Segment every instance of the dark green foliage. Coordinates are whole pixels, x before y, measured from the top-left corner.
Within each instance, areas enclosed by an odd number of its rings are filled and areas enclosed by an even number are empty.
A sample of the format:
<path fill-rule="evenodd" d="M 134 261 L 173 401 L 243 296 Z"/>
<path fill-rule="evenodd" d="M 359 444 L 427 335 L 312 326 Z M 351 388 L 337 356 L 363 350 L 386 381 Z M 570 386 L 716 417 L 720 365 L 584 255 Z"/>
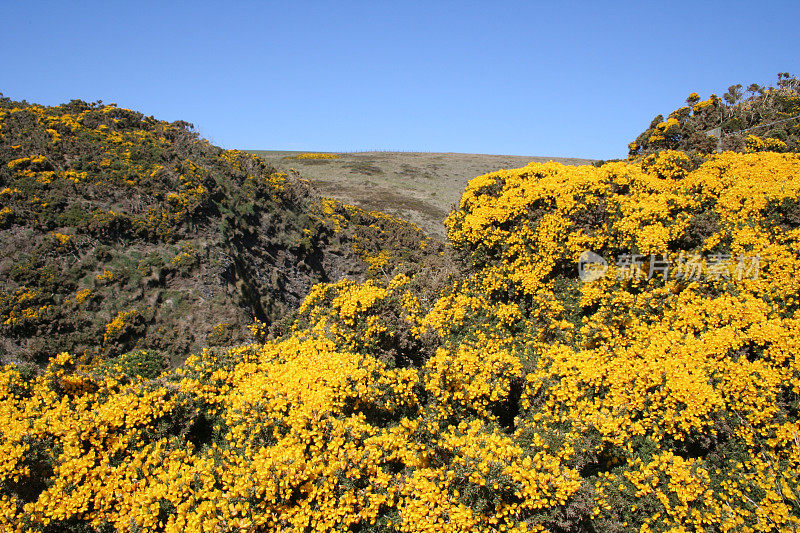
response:
<path fill-rule="evenodd" d="M 152 350 L 137 350 L 120 355 L 109 362 L 113 365 L 118 366 L 122 373 L 130 377 L 140 376 L 146 379 L 153 379 L 157 377 L 166 369 L 168 361 L 163 354 Z"/>

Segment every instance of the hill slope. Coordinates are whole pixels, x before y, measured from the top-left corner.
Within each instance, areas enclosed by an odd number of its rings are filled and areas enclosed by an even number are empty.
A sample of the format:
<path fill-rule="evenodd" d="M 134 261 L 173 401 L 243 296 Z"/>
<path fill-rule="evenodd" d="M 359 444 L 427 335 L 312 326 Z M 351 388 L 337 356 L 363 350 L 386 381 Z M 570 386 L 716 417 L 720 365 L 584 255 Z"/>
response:
<path fill-rule="evenodd" d="M 314 283 L 371 276 L 374 260 L 380 251 L 389 271 L 403 259 L 421 254 L 420 244 L 428 240 L 418 228 L 398 220 L 320 199 L 301 181 L 287 176 L 250 154 L 219 149 L 198 138 L 186 122 L 168 123 L 114 106 L 76 101 L 53 108 L 0 99 L 0 240 L 3 252 L 0 269 L 0 362 L 44 362 L 62 350 L 81 355 L 86 360 L 114 357 L 133 349 L 149 349 L 174 362 L 203 347 L 232 345 L 252 337 L 246 326 L 256 319 L 274 328 L 296 308 Z"/>
<path fill-rule="evenodd" d="M 448 153 L 374 152 L 337 153 L 332 159 L 298 158 L 299 152 L 249 150 L 285 173 L 295 169 L 322 194 L 370 210 L 382 211 L 415 223 L 431 235 L 445 236 L 444 218 L 456 205 L 468 181 L 476 176 L 504 168 L 515 168 L 533 161 L 544 162 L 552 160 L 566 164 L 591 164 L 591 160 L 583 159 Z"/>

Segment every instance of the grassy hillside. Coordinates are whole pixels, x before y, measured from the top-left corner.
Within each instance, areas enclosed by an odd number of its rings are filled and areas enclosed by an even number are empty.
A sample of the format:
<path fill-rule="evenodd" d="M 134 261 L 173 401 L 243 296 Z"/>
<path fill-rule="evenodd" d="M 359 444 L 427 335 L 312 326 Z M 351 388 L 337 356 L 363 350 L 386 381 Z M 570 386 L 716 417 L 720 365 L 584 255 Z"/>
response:
<path fill-rule="evenodd" d="M 385 212 L 417 224 L 429 234 L 445 237 L 444 218 L 456 205 L 468 181 L 476 176 L 504 168 L 517 168 L 533 161 L 544 162 L 552 160 L 566 164 L 591 164 L 588 159 L 446 153 L 374 152 L 338 153 L 332 159 L 296 158 L 303 152 L 249 150 L 276 168 L 288 173 L 294 168 L 322 194 L 365 209 Z"/>
<path fill-rule="evenodd" d="M 87 362 L 118 357 L 132 350 L 147 350 L 147 356 L 164 365 L 174 364 L 203 347 L 230 346 L 253 338 L 248 328 L 255 320 L 278 332 L 314 283 L 350 278 L 365 279 L 410 259 L 417 265 L 427 238 L 409 223 L 319 198 L 305 184 L 246 153 L 219 149 L 198 138 L 187 122 L 168 123 L 114 106 L 74 101 L 58 107 L 46 107 L 0 98 L 0 276 L 0 361 L 45 364 L 51 356 L 67 350 Z"/>

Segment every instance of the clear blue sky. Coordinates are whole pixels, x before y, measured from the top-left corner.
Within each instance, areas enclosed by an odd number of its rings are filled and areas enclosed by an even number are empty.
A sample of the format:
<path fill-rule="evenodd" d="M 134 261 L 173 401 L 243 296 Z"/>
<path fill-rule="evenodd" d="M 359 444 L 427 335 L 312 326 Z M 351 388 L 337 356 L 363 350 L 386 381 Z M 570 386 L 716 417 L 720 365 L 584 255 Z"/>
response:
<path fill-rule="evenodd" d="M 51 2 L 2 0 L 4 26 L 0 35 L 0 92 L 13 99 L 55 105 L 74 99 L 110 102 L 170 121 L 181 119 L 194 123 L 201 135 L 226 148 L 346 151 L 375 149 L 441 151 L 603 158 L 624 157 L 627 145 L 659 113 L 666 114 L 682 104 L 689 92 L 722 94 L 733 83 L 775 84 L 778 71 L 800 75 L 800 2 L 795 1 L 515 2 L 300 2 Z"/>

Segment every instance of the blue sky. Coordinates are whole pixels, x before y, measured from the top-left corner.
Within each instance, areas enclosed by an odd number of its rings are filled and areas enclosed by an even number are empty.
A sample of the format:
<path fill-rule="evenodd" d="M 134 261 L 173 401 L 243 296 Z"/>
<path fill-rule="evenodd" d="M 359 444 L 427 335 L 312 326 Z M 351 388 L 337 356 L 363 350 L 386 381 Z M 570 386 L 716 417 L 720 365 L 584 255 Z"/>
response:
<path fill-rule="evenodd" d="M 774 84 L 780 71 L 800 75 L 800 1 L 550 2 L 249 2 L 13 2 L 3 1 L 4 26 L 0 36 L 0 92 L 11 98 L 53 106 L 73 99 L 110 101 L 161 119 L 193 122 L 203 137 L 225 148 L 348 151 L 379 149 L 604 158 L 624 157 L 630 141 L 657 115 L 678 108 L 690 92 L 723 94 L 731 83 Z"/>

